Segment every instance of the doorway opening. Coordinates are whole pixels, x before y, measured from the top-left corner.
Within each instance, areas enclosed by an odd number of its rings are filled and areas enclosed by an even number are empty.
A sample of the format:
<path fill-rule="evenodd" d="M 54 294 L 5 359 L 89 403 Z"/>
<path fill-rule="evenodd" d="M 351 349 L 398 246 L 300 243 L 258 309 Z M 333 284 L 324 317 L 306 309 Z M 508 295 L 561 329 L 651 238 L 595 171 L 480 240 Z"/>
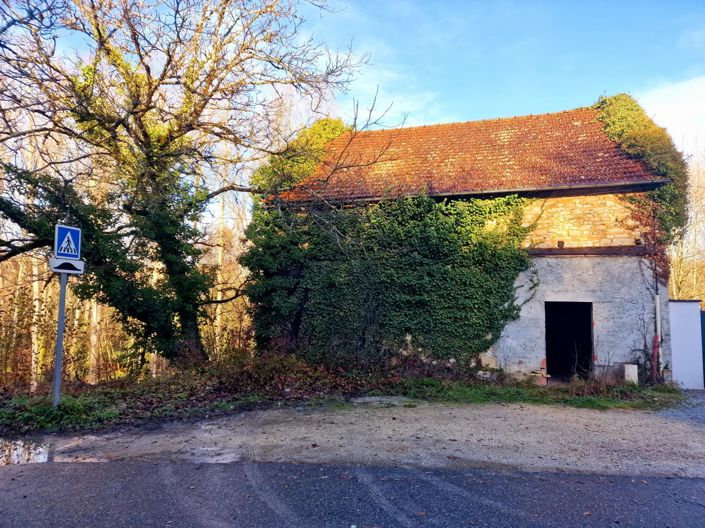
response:
<path fill-rule="evenodd" d="M 545 302 L 546 342 L 546 364 L 547 374 L 555 379 L 566 380 L 576 375 L 583 378 L 588 377 L 592 371 L 593 363 L 592 302 Z"/>

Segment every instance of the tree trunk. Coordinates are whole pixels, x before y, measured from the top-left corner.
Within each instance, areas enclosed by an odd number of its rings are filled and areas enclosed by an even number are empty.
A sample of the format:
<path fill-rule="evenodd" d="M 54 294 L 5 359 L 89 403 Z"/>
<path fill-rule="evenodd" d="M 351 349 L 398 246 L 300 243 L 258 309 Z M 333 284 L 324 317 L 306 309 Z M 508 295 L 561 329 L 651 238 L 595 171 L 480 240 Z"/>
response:
<path fill-rule="evenodd" d="M 186 318 L 181 318 L 181 328 L 180 335 L 176 342 L 175 359 L 174 361 L 175 365 L 181 368 L 188 368 L 204 364 L 208 359 L 202 342 L 197 319 L 189 316 L 192 314 L 185 314 Z"/>
<path fill-rule="evenodd" d="M 89 363 L 88 368 L 89 374 L 88 378 L 91 383 L 95 383 L 100 380 L 101 376 L 100 369 L 100 354 L 99 331 L 99 311 L 98 303 L 92 298 L 89 303 L 90 320 L 89 323 L 89 346 L 88 357 Z"/>
<path fill-rule="evenodd" d="M 216 299 L 218 301 L 215 307 L 214 338 L 216 353 L 220 352 L 223 345 L 222 333 L 223 305 L 222 307 L 223 293 L 223 285 L 225 282 L 224 265 L 225 227 L 225 193 L 220 197 L 220 207 L 218 227 L 218 236 L 219 238 L 216 251 L 217 288 Z M 225 184 L 224 180 L 221 185 Z"/>
<path fill-rule="evenodd" d="M 40 332 L 39 330 L 41 318 L 42 306 L 39 272 L 39 265 L 38 258 L 32 256 L 32 292 L 33 302 L 32 306 L 31 345 L 30 385 L 30 392 L 34 393 L 37 388 L 39 375 L 40 357 L 42 345 Z"/>
<path fill-rule="evenodd" d="M 20 258 L 18 262 L 16 286 L 13 295 L 13 311 L 12 322 L 10 328 L 9 351 L 11 356 L 15 357 L 14 366 L 15 376 L 17 376 L 19 366 L 23 361 L 20 355 L 17 345 L 21 337 L 21 330 L 19 326 L 20 320 L 20 297 L 24 284 L 24 270 L 25 258 Z"/>

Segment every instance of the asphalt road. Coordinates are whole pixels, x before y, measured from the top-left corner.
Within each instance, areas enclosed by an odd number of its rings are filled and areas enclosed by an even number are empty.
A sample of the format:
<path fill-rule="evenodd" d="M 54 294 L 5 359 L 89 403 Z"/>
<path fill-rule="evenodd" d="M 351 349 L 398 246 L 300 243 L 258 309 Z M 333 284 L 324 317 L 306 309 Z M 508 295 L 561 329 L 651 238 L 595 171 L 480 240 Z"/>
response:
<path fill-rule="evenodd" d="M 374 467 L 309 464 L 244 463 L 215 464 L 133 462 L 53 463 L 0 467 L 0 527 L 20 527 L 166 527 L 235 527 L 242 528 L 313 527 L 369 528 L 376 527 L 607 527 L 705 527 L 705 479 L 635 477 L 487 470 Z"/>

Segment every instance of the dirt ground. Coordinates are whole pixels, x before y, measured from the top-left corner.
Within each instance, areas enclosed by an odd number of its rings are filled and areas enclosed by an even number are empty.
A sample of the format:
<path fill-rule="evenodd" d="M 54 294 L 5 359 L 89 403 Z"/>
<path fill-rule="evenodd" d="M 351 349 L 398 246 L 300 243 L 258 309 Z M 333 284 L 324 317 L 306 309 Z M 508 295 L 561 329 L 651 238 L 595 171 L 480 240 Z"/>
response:
<path fill-rule="evenodd" d="M 132 428 L 100 434 L 75 436 L 49 435 L 43 439 L 49 443 L 49 456 L 52 461 L 163 460 L 214 463 L 241 461 L 407 465 L 434 467 L 510 467 L 531 470 L 547 470 L 612 474 L 705 477 L 705 394 L 693 392 L 684 407 L 656 412 L 611 410 L 601 411 L 555 406 L 500 404 L 470 405 L 411 403 L 402 400 L 368 399 L 342 407 L 314 408 L 307 407 L 249 411 L 226 417 L 189 423 L 175 422 L 148 428 Z"/>

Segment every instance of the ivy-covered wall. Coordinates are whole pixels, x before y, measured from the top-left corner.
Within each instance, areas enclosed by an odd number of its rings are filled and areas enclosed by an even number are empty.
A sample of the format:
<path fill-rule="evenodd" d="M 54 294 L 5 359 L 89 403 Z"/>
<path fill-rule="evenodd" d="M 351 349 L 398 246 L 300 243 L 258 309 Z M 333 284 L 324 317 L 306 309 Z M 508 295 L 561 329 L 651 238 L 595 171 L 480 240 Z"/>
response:
<path fill-rule="evenodd" d="M 260 349 L 302 354 L 332 366 L 383 367 L 403 356 L 420 357 L 468 366 L 498 338 L 507 321 L 518 316 L 513 283 L 519 274 L 531 263 L 521 244 L 529 229 L 521 226 L 524 200 L 514 196 L 495 199 L 441 202 L 423 196 L 352 208 L 302 212 L 259 208 L 246 234 L 252 245 L 241 261 L 252 273 L 246 292 L 251 300 L 257 343 Z"/>

